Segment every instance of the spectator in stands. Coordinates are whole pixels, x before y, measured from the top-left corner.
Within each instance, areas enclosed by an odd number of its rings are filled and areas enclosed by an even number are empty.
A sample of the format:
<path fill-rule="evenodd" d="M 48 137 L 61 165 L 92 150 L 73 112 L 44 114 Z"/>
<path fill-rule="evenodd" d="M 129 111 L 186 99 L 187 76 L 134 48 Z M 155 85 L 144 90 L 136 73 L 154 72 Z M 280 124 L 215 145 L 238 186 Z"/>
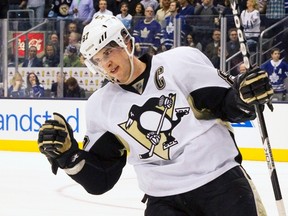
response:
<path fill-rule="evenodd" d="M 134 28 L 139 21 L 139 20 L 144 19 L 145 14 L 145 10 L 143 5 L 141 3 L 137 3 L 139 4 L 136 4 L 134 11 L 132 14 L 132 26 L 133 30 Z"/>
<path fill-rule="evenodd" d="M 213 41 L 208 44 L 205 49 L 205 52 L 204 52 L 206 55 L 210 60 L 214 57 L 217 57 L 218 55 L 218 53 L 220 45 L 221 33 L 219 29 L 214 29 L 212 36 Z"/>
<path fill-rule="evenodd" d="M 266 6 L 266 15 L 265 24 L 266 28 L 267 28 L 278 22 L 284 18 L 285 18 L 286 14 L 285 13 L 285 0 L 278 0 L 276 1 L 267 1 Z M 273 28 L 274 29 L 270 31 L 269 37 L 271 37 L 275 35 L 280 32 L 283 28 L 283 24 Z"/>
<path fill-rule="evenodd" d="M 237 30 L 236 28 L 232 28 L 228 30 L 229 38 L 231 40 L 229 40 L 226 45 L 227 55 L 228 53 L 227 58 L 228 58 L 232 57 L 234 54 L 240 51 L 240 45 L 238 39 Z M 230 68 L 232 68 L 232 70 L 230 72 L 231 75 L 236 75 L 239 73 L 237 67 L 237 66 L 242 60 L 242 55 L 240 52 L 238 55 L 233 57 L 230 62 Z"/>
<path fill-rule="evenodd" d="M 191 5 L 189 0 L 178 0 L 179 4 L 180 2 L 180 7 L 178 12 L 182 22 L 181 25 L 181 29 L 184 33 L 185 34 L 184 37 L 185 39 L 185 35 L 187 35 L 192 30 L 191 28 L 192 16 L 194 15 L 195 9 L 193 5 L 192 4 Z M 182 41 L 184 42 L 183 39 Z M 182 44 L 183 46 L 183 43 Z"/>
<path fill-rule="evenodd" d="M 195 39 L 199 40 L 203 46 L 204 51 L 205 49 L 207 44 L 211 41 L 211 37 L 212 33 L 215 28 L 219 28 L 219 15 L 218 11 L 216 7 L 214 7 L 213 2 L 212 0 L 203 0 L 201 5 L 196 6 L 194 14 L 199 15 L 198 17 L 199 19 L 197 23 L 197 31 L 195 31 Z"/>
<path fill-rule="evenodd" d="M 144 20 L 140 20 L 136 25 L 133 32 L 133 36 L 135 37 L 135 55 L 140 56 L 141 56 L 145 53 L 147 53 L 149 47 L 152 46 L 155 51 L 157 51 L 160 46 L 161 31 L 161 27 L 159 23 L 154 19 L 154 11 L 152 7 L 148 6 L 145 10 L 145 18 Z"/>
<path fill-rule="evenodd" d="M 77 28 L 77 23 L 74 21 L 72 21 L 68 23 L 67 28 L 67 29 L 69 33 L 74 32 L 79 33 L 78 26 Z"/>
<path fill-rule="evenodd" d="M 148 6 L 152 7 L 153 11 L 156 11 L 158 9 L 159 5 L 158 1 L 156 0 L 141 0 L 140 3 L 144 6 L 145 10 L 146 10 Z"/>
<path fill-rule="evenodd" d="M 217 54 L 212 56 L 211 59 L 211 61 L 215 68 L 220 69 L 221 53 L 221 47 L 218 47 Z M 225 54 L 227 58 L 227 51 L 225 51 Z"/>
<path fill-rule="evenodd" d="M 37 47 L 35 46 L 30 46 L 29 49 L 28 58 L 24 60 L 23 65 L 22 63 L 22 67 L 43 67 L 43 62 L 42 64 L 41 58 L 40 60 L 37 56 Z"/>
<path fill-rule="evenodd" d="M 169 7 L 170 9 L 170 0 L 162 0 L 162 2 L 161 6 L 159 10 L 158 9 L 155 16 L 155 20 L 159 22 L 162 28 L 166 27 L 165 26 L 165 18 L 171 15 L 170 12 Z"/>
<path fill-rule="evenodd" d="M 66 89 L 65 97 L 81 98 L 85 98 L 85 90 L 79 86 L 78 82 L 77 81 L 74 77 L 71 77 L 67 79 L 66 84 L 67 88 Z"/>
<path fill-rule="evenodd" d="M 172 1 L 170 4 L 169 10 L 170 12 L 170 16 L 166 17 L 165 20 L 165 24 L 162 30 L 162 42 L 161 40 L 162 46 L 162 51 L 164 51 L 168 50 L 172 48 L 174 44 L 174 39 L 175 23 L 174 25 L 175 19 L 174 21 L 175 17 L 177 19 L 179 18 L 178 11 L 180 7 L 180 6 L 179 2 L 175 1 Z M 182 38 L 186 36 L 185 35 L 183 31 L 181 33 Z"/>
<path fill-rule="evenodd" d="M 57 34 L 58 33 L 52 33 L 49 38 L 49 39 L 48 43 L 53 44 L 56 49 L 56 53 L 59 57 L 60 55 L 60 45 L 59 38 Z"/>
<path fill-rule="evenodd" d="M 69 9 L 69 14 L 74 16 L 72 17 L 77 20 L 75 21 L 80 24 L 79 28 L 81 29 L 80 32 L 82 32 L 82 28 L 88 24 L 91 20 L 95 12 L 93 2 L 93 0 L 73 0 L 71 5 Z"/>
<path fill-rule="evenodd" d="M 34 11 L 34 18 L 31 13 L 29 13 L 30 21 L 30 23 L 32 27 L 36 24 L 43 22 L 45 6 L 45 0 L 25 0 L 27 6 L 28 7 L 26 8 Z"/>
<path fill-rule="evenodd" d="M 15 67 L 15 58 L 14 54 L 9 54 L 8 57 L 8 65 L 6 66 L 11 67 Z"/>
<path fill-rule="evenodd" d="M 37 76 L 34 72 L 29 72 L 27 76 L 27 82 L 26 80 L 27 85 L 26 90 L 26 95 L 29 97 L 36 97 L 34 98 L 44 97 L 44 88 L 40 82 L 38 77 Z"/>
<path fill-rule="evenodd" d="M 77 48 L 75 46 L 71 45 L 70 44 L 67 48 L 67 53 L 68 55 L 64 57 L 63 62 L 63 67 L 82 67 L 82 65 L 79 57 L 77 53 Z"/>
<path fill-rule="evenodd" d="M 69 55 L 68 54 L 68 47 L 71 46 L 72 46 L 76 47 L 77 51 L 77 55 L 79 55 L 80 51 L 80 39 L 81 35 L 79 33 L 75 32 L 71 32 L 69 35 L 68 41 L 69 41 L 68 45 L 65 50 L 64 55 L 65 56 Z"/>
<path fill-rule="evenodd" d="M 77 25 L 77 23 L 73 21 L 71 21 L 67 22 L 69 21 L 65 22 L 66 24 L 65 32 L 63 40 L 64 40 L 64 44 L 63 44 L 64 46 L 62 47 L 66 48 L 69 44 L 69 38 L 71 33 L 73 32 L 78 34 L 80 39 L 80 35 Z"/>
<path fill-rule="evenodd" d="M 45 54 L 42 59 L 43 65 L 45 67 L 57 67 L 59 63 L 60 59 L 58 53 L 57 55 L 57 51 L 54 45 L 49 43 L 45 46 Z"/>
<path fill-rule="evenodd" d="M 132 15 L 130 14 L 128 14 L 128 3 L 126 2 L 122 2 L 120 8 L 121 13 L 116 16 L 124 25 L 128 31 L 130 31 L 132 23 Z"/>
<path fill-rule="evenodd" d="M 234 28 L 236 27 L 235 25 L 234 18 L 231 7 L 230 2 L 230 0 L 224 0 L 224 8 L 222 12 L 222 15 L 226 17 L 227 21 L 226 20 L 227 28 L 228 29 Z"/>
<path fill-rule="evenodd" d="M 107 9 L 107 1 L 105 0 L 100 0 L 99 3 L 99 9 L 93 16 L 93 18 L 99 15 L 113 15 L 113 12 Z"/>
<path fill-rule="evenodd" d="M 54 97 L 58 97 L 58 93 L 59 89 L 58 90 L 59 83 L 61 84 L 62 82 L 63 88 L 63 94 L 64 98 L 67 90 L 66 89 L 65 77 L 65 73 L 63 73 L 63 77 L 62 77 L 60 72 L 58 72 L 57 75 L 56 80 L 57 78 L 56 82 L 53 82 L 51 86 L 51 95 L 54 95 Z"/>
<path fill-rule="evenodd" d="M 256 51 L 257 43 L 259 38 L 260 32 L 260 26 L 261 22 L 260 15 L 258 8 L 257 1 L 255 0 L 247 0 L 247 5 L 246 3 L 247 9 L 241 12 L 241 21 L 244 29 L 244 33 L 246 38 L 248 47 L 249 47 L 250 51 Z"/>
<path fill-rule="evenodd" d="M 186 41 L 185 45 L 188 46 L 196 48 L 200 50 L 201 52 L 202 50 L 202 44 L 199 42 L 195 42 L 193 36 L 193 34 L 192 33 L 188 33 L 186 37 Z"/>
<path fill-rule="evenodd" d="M 238 70 L 239 72 L 237 73 L 246 73 L 247 71 L 247 69 L 244 63 L 242 63 L 238 66 Z"/>
<path fill-rule="evenodd" d="M 26 96 L 25 89 L 23 85 L 23 79 L 20 73 L 18 72 L 16 72 L 13 77 L 11 81 L 11 85 L 8 89 L 8 97 L 18 98 L 20 97 L 24 97 Z"/>
<path fill-rule="evenodd" d="M 178 1 L 180 4 L 179 13 L 180 17 L 190 16 L 194 15 L 194 6 L 190 4 L 189 0 L 178 0 Z"/>
<path fill-rule="evenodd" d="M 287 88 L 285 85 L 285 80 L 288 76 L 288 64 L 282 59 L 280 59 L 280 49 L 278 48 L 272 48 L 271 51 L 271 60 L 266 62 L 260 66 L 261 69 L 267 72 L 270 80 L 270 82 L 274 91 L 273 100 L 282 101 L 287 100 L 286 96 Z"/>
<path fill-rule="evenodd" d="M 70 0 L 60 0 L 62 1 L 57 0 L 53 0 L 51 3 L 51 9 L 48 15 L 49 18 L 57 18 L 57 20 L 60 20 L 69 18 L 69 9 L 72 3 L 72 1 Z"/>
<path fill-rule="evenodd" d="M 121 2 L 123 1 L 121 0 L 106 0 L 106 9 L 110 11 L 111 11 L 114 16 L 119 13 L 120 13 L 120 7 L 119 7 Z M 100 1 L 102 0 L 98 1 L 100 0 L 94 0 L 94 5 L 95 11 L 98 11 L 100 7 Z M 130 1 L 131 0 L 127 1 L 130 2 Z M 127 0 L 123 0 L 125 1 Z M 138 1 L 140 0 L 136 0 Z"/>

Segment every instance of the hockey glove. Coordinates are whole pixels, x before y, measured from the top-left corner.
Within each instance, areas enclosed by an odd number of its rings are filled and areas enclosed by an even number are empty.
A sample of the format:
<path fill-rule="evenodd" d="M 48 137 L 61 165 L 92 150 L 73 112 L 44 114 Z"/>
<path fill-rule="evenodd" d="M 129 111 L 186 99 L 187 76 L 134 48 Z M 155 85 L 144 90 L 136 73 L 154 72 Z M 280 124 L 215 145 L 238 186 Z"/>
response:
<path fill-rule="evenodd" d="M 62 168 L 66 168 L 69 160 L 79 149 L 77 141 L 73 138 L 73 131 L 71 127 L 60 113 L 53 113 L 54 120 L 47 120 L 41 127 L 39 131 L 38 141 L 38 145 L 40 152 L 44 154 L 48 159 L 52 166 L 52 172 L 56 175 L 58 167 Z"/>
<path fill-rule="evenodd" d="M 268 103 L 271 99 L 273 95 L 273 90 L 266 72 L 259 69 L 260 68 L 256 68 L 248 72 L 241 74 L 236 77 L 235 78 L 233 86 L 239 94 L 240 99 L 246 104 L 250 106 L 253 105 L 260 105 Z"/>

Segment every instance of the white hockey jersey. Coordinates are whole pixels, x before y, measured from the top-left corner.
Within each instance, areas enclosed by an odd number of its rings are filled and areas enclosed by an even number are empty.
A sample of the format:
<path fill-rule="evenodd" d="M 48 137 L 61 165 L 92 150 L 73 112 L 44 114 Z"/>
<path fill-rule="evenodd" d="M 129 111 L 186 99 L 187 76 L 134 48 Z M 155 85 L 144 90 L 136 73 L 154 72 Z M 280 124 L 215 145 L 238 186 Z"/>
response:
<path fill-rule="evenodd" d="M 181 47 L 153 56 L 151 63 L 150 74 L 143 92 L 137 93 L 128 91 L 116 84 L 109 83 L 97 91 L 89 98 L 86 108 L 87 136 L 89 140 L 84 150 L 88 152 L 97 139 L 108 131 L 125 141 L 130 152 L 128 156 L 128 162 L 134 166 L 138 179 L 140 188 L 147 194 L 153 196 L 167 196 L 186 192 L 208 183 L 239 163 L 234 159 L 240 154 L 226 125 L 218 119 L 212 118 L 206 120 L 199 118 L 200 111 L 194 108 L 190 93 L 198 89 L 209 87 L 218 87 L 229 88 L 228 84 L 218 76 L 217 70 L 213 66 L 206 56 L 197 49 L 186 47 Z M 142 79 L 133 84 L 135 89 L 142 89 L 143 85 Z M 167 106 L 167 100 L 173 101 Z"/>

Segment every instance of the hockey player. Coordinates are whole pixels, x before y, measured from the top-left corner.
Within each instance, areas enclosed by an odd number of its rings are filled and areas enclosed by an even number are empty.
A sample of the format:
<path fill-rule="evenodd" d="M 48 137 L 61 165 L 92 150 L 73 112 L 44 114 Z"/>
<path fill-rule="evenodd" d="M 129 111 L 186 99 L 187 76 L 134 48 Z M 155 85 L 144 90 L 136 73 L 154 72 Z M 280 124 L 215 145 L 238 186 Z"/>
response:
<path fill-rule="evenodd" d="M 83 150 L 79 149 L 70 126 L 60 114 L 54 112 L 54 118 L 45 122 L 40 129 L 38 141 L 39 149 L 50 161 L 54 174 L 60 166 L 73 179 L 80 184 L 91 194 L 101 194 L 111 189 L 117 182 L 126 163 L 127 152 L 129 151 L 128 162 L 134 166 L 141 190 L 145 193 L 147 204 L 145 216 L 209 216 L 213 215 L 230 216 L 247 216 L 266 215 L 263 205 L 250 178 L 241 165 L 242 157 L 235 143 L 234 136 L 226 121 L 239 122 L 255 118 L 253 104 L 262 105 L 269 101 L 273 93 L 265 72 L 256 69 L 236 77 L 232 88 L 223 80 L 206 56 L 197 49 L 189 47 L 175 48 L 154 56 L 144 55 L 139 59 L 134 56 L 134 40 L 119 20 L 113 16 L 98 16 L 93 19 L 91 23 L 84 28 L 80 51 L 84 55 L 87 67 L 94 72 L 101 72 L 111 81 L 88 98 L 86 106 L 86 122 L 87 128 Z"/>

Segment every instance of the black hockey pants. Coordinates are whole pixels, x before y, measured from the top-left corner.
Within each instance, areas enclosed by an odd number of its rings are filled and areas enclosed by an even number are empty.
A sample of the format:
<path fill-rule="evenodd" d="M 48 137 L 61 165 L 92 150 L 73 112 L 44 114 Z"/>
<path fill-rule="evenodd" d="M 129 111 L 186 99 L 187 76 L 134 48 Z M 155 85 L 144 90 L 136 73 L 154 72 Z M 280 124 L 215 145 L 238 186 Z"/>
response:
<path fill-rule="evenodd" d="M 145 212 L 145 216 L 261 216 L 266 215 L 265 210 L 249 176 L 245 172 L 242 167 L 238 166 L 233 168 L 211 182 L 201 187 L 183 194 L 164 197 L 155 197 L 147 196 L 148 200 Z"/>

